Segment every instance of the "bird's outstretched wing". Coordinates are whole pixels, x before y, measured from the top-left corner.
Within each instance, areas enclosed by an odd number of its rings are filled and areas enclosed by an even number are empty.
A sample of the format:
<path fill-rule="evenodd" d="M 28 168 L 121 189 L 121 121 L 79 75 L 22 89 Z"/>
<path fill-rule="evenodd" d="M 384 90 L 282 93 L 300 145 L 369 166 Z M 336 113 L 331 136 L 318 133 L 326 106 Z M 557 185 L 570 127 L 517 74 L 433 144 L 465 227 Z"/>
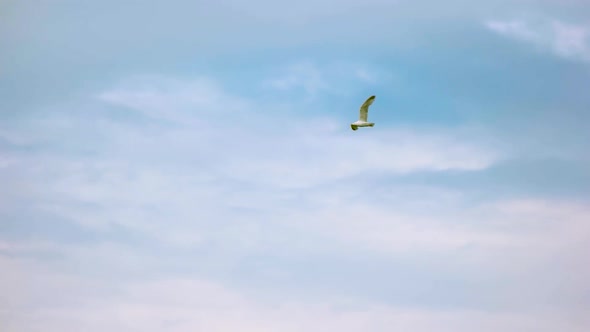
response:
<path fill-rule="evenodd" d="M 368 121 L 368 111 L 369 107 L 373 102 L 375 99 L 375 95 L 371 96 L 364 102 L 360 108 L 360 120 L 366 122 Z"/>

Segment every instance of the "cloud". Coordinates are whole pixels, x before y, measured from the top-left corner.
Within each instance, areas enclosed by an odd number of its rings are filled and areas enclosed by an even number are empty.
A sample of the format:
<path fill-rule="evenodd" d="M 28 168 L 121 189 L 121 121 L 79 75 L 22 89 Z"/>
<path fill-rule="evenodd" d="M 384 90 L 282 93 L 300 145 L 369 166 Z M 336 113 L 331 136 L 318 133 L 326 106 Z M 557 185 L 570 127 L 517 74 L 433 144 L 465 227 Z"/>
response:
<path fill-rule="evenodd" d="M 119 224 L 177 245 L 202 245 L 217 228 L 208 226 L 209 220 L 236 218 L 234 213 L 220 213 L 230 208 L 285 213 L 273 207 L 290 200 L 304 210 L 315 203 L 304 194 L 345 181 L 355 186 L 363 186 L 362 178 L 372 181 L 371 174 L 401 176 L 415 172 L 482 171 L 497 161 L 501 154 L 486 144 L 479 144 L 467 134 L 436 129 L 388 128 L 384 122 L 369 135 L 351 133 L 347 123 L 334 118 L 275 111 L 285 106 L 259 103 L 229 94 L 218 84 L 206 77 L 187 81 L 153 77 L 143 77 L 125 80 L 114 88 L 97 94 L 99 103 L 95 111 L 82 113 L 63 111 L 45 119 L 47 125 L 37 124 L 28 131 L 21 131 L 16 146 L 44 148 L 45 154 L 15 154 L 5 167 L 6 183 L 15 183 L 14 174 L 35 184 L 35 192 L 23 191 L 19 199 L 36 201 L 35 210 L 103 232 Z M 80 130 L 77 143 L 89 152 L 81 155 L 62 145 L 56 152 L 57 145 L 67 142 L 50 134 L 63 132 L 61 128 L 76 128 Z M 133 112 L 152 121 L 116 121 L 106 116 L 114 113 Z M 344 214 L 362 215 L 362 210 L 342 210 Z M 322 193 L 340 200 L 338 192 L 329 191 Z M 14 201 L 17 192 L 1 193 Z M 198 232 L 188 231 L 194 225 L 205 227 Z M 318 218 L 330 218 L 325 212 L 319 213 Z M 174 227 L 161 222 L 168 218 Z M 49 136 L 55 143 L 46 146 Z M 209 207 L 205 209 L 195 209 L 195 205 Z M 106 112 L 105 105 L 116 110 Z M 375 213 L 379 216 L 389 213 L 384 211 Z M 40 169 L 30 165 L 45 165 Z"/>
<path fill-rule="evenodd" d="M 0 273 L 0 331 L 161 331 L 301 331 L 474 331 L 588 331 L 589 230 L 584 147 L 587 75 L 576 66 L 547 57 L 533 59 L 520 52 L 493 52 L 485 35 L 491 31 L 564 58 L 585 61 L 588 45 L 587 27 L 570 23 L 588 16 L 584 1 L 431 1 L 306 1 L 286 5 L 266 0 L 203 2 L 181 0 L 147 6 L 109 0 L 62 5 L 18 1 L 0 20 L 3 77 L 0 81 Z M 377 127 L 352 132 L 348 124 L 358 116 L 358 105 L 370 94 L 378 95 L 372 116 Z M 562 21 L 503 20 L 520 13 L 561 13 Z M 492 12 L 487 29 L 472 29 Z M 166 76 L 133 74 L 156 71 Z"/>
<path fill-rule="evenodd" d="M 146 134 L 145 129 L 109 127 L 113 135 L 120 135 L 120 139 L 113 139 L 120 150 L 129 149 L 145 157 L 156 149 L 175 149 L 175 153 L 194 156 L 181 158 L 188 162 L 200 157 L 209 164 L 215 164 L 224 175 L 242 181 L 251 181 L 289 187 L 313 186 L 319 183 L 353 176 L 362 172 L 379 171 L 397 173 L 420 171 L 465 170 L 481 170 L 487 168 L 499 158 L 498 152 L 468 141 L 467 137 L 439 129 L 421 132 L 405 128 L 374 129 L 371 136 L 350 135 L 348 124 L 339 120 L 307 114 L 293 117 L 294 111 L 287 112 L 272 111 L 286 107 L 279 105 L 268 105 L 248 103 L 239 97 L 224 94 L 220 91 L 190 82 L 175 90 L 164 82 L 154 83 L 149 89 L 117 89 L 100 94 L 100 98 L 115 105 L 128 106 L 152 117 L 169 119 L 177 127 L 165 129 L 160 128 L 157 138 Z M 142 153 L 142 146 L 150 147 Z M 233 139 L 237 136 L 241 137 L 239 142 Z M 133 142 L 129 147 L 125 142 Z"/>
<path fill-rule="evenodd" d="M 467 331 L 477 328 L 483 331 L 520 331 L 524 329 L 539 331 L 565 330 L 575 332 L 584 330 L 586 319 L 578 320 L 550 314 L 536 316 L 525 313 L 493 312 L 467 309 L 447 311 L 402 307 L 370 303 L 340 296 L 307 303 L 296 298 L 253 296 L 253 292 L 243 292 L 214 281 L 195 278 L 170 278 L 129 283 L 123 282 L 106 282 L 98 278 L 80 279 L 58 273 L 21 264 L 19 269 L 26 274 L 28 281 L 27 287 L 6 287 L 8 283 L 2 283 L 3 298 L 20 299 L 26 298 L 31 302 L 25 303 L 26 313 L 13 308 L 0 312 L 1 319 L 5 332 L 42 330 L 52 332 L 74 327 L 88 331 L 114 330 L 119 331 L 160 331 L 164 329 L 178 332 L 199 330 L 218 331 L 299 331 L 303 329 L 314 331 L 336 330 L 341 331 L 388 331 L 393 327 L 415 331 Z M 4 267 L 17 262 L 1 259 L 0 264 Z M 8 270 L 11 275 L 14 270 Z"/>
<path fill-rule="evenodd" d="M 297 88 L 301 88 L 309 97 L 313 97 L 322 90 L 328 89 L 329 87 L 322 74 L 313 64 L 304 62 L 292 65 L 286 68 L 286 73 L 282 76 L 274 79 L 268 80 L 267 84 L 271 87 L 280 90 L 289 90 Z"/>
<path fill-rule="evenodd" d="M 380 73 L 374 68 L 365 64 L 361 64 L 350 61 L 334 61 L 317 63 L 309 61 L 298 61 L 288 65 L 275 69 L 273 75 L 264 81 L 262 85 L 266 88 L 274 90 L 282 93 L 291 92 L 304 97 L 307 102 L 317 101 L 319 93 L 323 96 L 330 95 L 335 95 L 342 96 L 353 93 L 354 89 L 358 91 L 359 84 L 368 85 L 372 88 L 377 87 L 377 84 L 384 84 L 392 80 L 391 74 L 387 73 Z"/>
<path fill-rule="evenodd" d="M 492 20 L 485 23 L 487 28 L 497 33 L 508 37 L 535 45 L 538 47 L 549 50 L 557 56 L 567 59 L 586 62 L 590 61 L 590 27 L 583 25 L 577 25 L 565 23 L 556 20 L 543 22 L 539 24 L 533 24 L 524 20 L 502 21 Z"/>
<path fill-rule="evenodd" d="M 54 108 L 43 117 L 21 121 L 19 131 L 0 130 L 10 145 L 7 154 L 11 161 L 3 169 L 0 212 L 5 226 L 0 249 L 0 268 L 12 271 L 0 285 L 6 301 L 0 303 L 8 330 L 33 330 L 39 326 L 62 330 L 67 323 L 80 329 L 145 330 L 298 330 L 304 328 L 375 331 L 388 330 L 393 326 L 420 331 L 470 330 L 470 326 L 490 326 L 490 330 L 555 329 L 584 330 L 583 310 L 587 305 L 577 292 L 589 274 L 578 253 L 587 251 L 585 217 L 589 212 L 585 205 L 553 200 L 507 200 L 495 197 L 482 202 L 464 192 L 443 187 L 401 181 L 411 174 L 482 173 L 507 156 L 476 128 L 434 128 L 390 126 L 383 120 L 371 131 L 351 132 L 346 118 L 301 111 L 292 99 L 270 102 L 229 93 L 220 82 L 204 77 L 186 80 L 144 76 L 122 81 L 95 94 L 95 99 Z M 69 225 L 74 237 L 90 230 L 93 240 L 59 241 L 57 223 Z M 24 274 L 26 287 L 11 287 Z M 547 267 L 557 262 L 560 268 L 547 272 Z M 568 323 L 566 311 L 578 322 Z M 50 227 L 36 229 L 42 222 Z"/>

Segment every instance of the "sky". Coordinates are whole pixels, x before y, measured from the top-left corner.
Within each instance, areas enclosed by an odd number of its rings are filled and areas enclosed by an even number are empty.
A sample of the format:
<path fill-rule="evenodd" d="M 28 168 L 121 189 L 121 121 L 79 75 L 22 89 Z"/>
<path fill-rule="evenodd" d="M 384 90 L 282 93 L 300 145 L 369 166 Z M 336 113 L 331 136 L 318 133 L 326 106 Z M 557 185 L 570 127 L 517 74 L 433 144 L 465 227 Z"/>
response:
<path fill-rule="evenodd" d="M 0 2 L 0 296 L 0 330 L 8 332 L 125 331 L 218 332 L 252 331 L 427 332 L 587 332 L 590 328 L 590 92 L 590 3 L 586 0 L 349 0 L 279 1 L 197 0 L 143 1 L 5 0 Z M 368 114 L 374 128 L 349 129 L 365 99 L 372 94 L 377 96 Z"/>

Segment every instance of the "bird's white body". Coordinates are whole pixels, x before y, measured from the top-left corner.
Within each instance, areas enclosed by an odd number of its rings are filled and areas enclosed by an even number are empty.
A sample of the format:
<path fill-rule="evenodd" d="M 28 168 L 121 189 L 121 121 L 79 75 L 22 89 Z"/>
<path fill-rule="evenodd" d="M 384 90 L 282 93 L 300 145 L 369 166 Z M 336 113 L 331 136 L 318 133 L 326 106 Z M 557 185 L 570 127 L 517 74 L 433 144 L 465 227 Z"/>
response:
<path fill-rule="evenodd" d="M 374 123 L 367 122 L 365 121 L 360 121 L 361 120 L 351 123 L 351 126 L 352 130 L 357 130 L 359 126 L 360 127 L 373 127 L 374 125 Z"/>
<path fill-rule="evenodd" d="M 368 117 L 368 110 L 369 106 L 374 102 L 375 96 L 370 96 L 363 104 L 360 108 L 360 113 L 359 120 L 352 123 L 351 124 L 351 128 L 352 130 L 356 130 L 360 127 L 373 127 L 374 125 L 375 124 L 367 121 Z"/>

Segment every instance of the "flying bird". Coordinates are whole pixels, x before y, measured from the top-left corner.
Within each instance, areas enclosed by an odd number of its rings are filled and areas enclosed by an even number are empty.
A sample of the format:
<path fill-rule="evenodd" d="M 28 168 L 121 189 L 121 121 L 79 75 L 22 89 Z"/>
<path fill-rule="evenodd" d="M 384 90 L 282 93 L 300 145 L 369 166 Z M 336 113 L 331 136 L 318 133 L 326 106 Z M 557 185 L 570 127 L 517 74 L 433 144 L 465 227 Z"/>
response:
<path fill-rule="evenodd" d="M 367 121 L 368 115 L 368 111 L 369 107 L 373 102 L 375 99 L 375 95 L 371 96 L 364 102 L 360 108 L 360 113 L 359 120 L 355 122 L 354 121 L 351 125 L 352 130 L 357 130 L 359 126 L 360 127 L 373 127 L 375 123 L 371 123 Z"/>

